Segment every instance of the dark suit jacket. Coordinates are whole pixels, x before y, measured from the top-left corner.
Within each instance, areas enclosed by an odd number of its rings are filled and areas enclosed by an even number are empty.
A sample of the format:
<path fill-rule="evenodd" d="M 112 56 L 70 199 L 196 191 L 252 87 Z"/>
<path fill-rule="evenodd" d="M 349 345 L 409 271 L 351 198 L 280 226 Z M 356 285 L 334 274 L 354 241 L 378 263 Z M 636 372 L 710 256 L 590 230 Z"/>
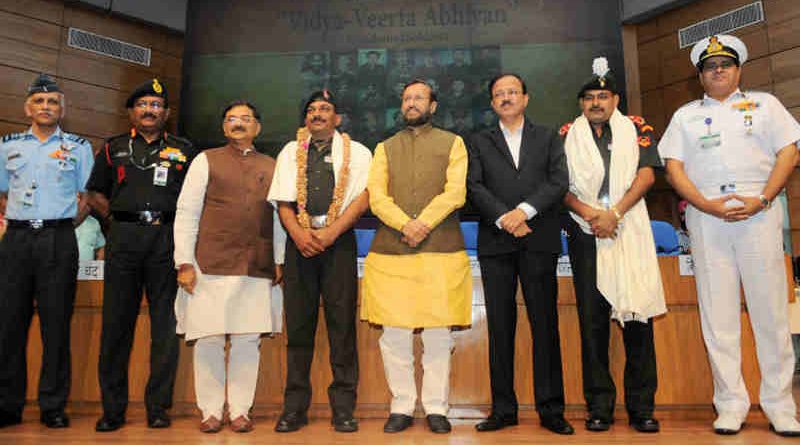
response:
<path fill-rule="evenodd" d="M 468 145 L 469 160 L 468 197 L 481 216 L 478 238 L 478 255 L 492 255 L 508 253 L 521 249 L 554 253 L 561 252 L 559 211 L 563 197 L 568 190 L 569 178 L 562 141 L 555 130 L 532 122 L 525 118 L 518 168 L 514 166 L 513 159 L 499 125 L 494 126 L 473 134 Z M 527 222 L 533 233 L 519 239 L 497 227 L 495 222 L 504 213 L 514 208 L 523 201 L 534 207 L 538 213 Z"/>

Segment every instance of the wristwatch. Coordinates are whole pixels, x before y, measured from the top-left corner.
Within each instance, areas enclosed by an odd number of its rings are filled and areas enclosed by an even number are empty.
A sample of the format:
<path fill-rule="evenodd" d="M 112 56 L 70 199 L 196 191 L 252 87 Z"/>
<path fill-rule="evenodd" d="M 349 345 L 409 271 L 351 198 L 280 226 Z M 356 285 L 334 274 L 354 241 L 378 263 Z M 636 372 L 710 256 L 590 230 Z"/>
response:
<path fill-rule="evenodd" d="M 762 194 L 758 196 L 758 197 L 764 210 L 771 208 L 771 201 L 766 198 L 765 195 Z"/>

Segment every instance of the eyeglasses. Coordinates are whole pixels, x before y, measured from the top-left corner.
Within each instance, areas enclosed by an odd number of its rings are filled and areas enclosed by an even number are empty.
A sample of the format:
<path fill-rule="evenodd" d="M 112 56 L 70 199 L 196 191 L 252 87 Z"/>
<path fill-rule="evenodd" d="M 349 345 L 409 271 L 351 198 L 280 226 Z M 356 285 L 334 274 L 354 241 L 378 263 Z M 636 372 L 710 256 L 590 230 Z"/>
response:
<path fill-rule="evenodd" d="M 324 104 L 326 105 L 321 105 L 318 107 L 313 106 L 313 105 L 309 106 L 306 110 L 307 113 L 312 113 L 318 111 L 325 113 L 327 113 L 331 112 L 335 109 L 330 105 Z"/>
<path fill-rule="evenodd" d="M 159 110 L 165 108 L 164 102 L 156 101 L 149 101 L 143 100 L 141 101 L 137 101 L 134 105 L 135 108 L 140 109 L 153 108 L 151 109 Z"/>
<path fill-rule="evenodd" d="M 232 124 L 237 122 L 241 122 L 247 124 L 258 121 L 255 117 L 247 115 L 243 115 L 245 116 L 229 116 L 224 119 L 224 122 Z"/>
<path fill-rule="evenodd" d="M 588 102 L 592 102 L 596 99 L 597 100 L 603 101 L 608 100 L 612 98 L 612 95 L 607 93 L 600 93 L 595 95 L 589 94 L 585 94 L 582 98 L 583 101 Z"/>
<path fill-rule="evenodd" d="M 511 89 L 507 90 L 499 90 L 493 93 L 492 97 L 496 99 L 505 98 L 507 97 L 512 98 L 518 96 L 522 94 L 521 90 L 514 89 Z"/>
<path fill-rule="evenodd" d="M 711 72 L 715 71 L 719 68 L 726 70 L 731 68 L 736 65 L 734 61 L 730 60 L 725 60 L 718 63 L 704 63 L 702 69 L 703 72 Z"/>
<path fill-rule="evenodd" d="M 430 99 L 428 96 L 416 95 L 412 95 L 408 94 L 410 95 L 404 96 L 402 97 L 402 101 L 403 103 L 414 102 L 422 102 L 426 101 Z"/>

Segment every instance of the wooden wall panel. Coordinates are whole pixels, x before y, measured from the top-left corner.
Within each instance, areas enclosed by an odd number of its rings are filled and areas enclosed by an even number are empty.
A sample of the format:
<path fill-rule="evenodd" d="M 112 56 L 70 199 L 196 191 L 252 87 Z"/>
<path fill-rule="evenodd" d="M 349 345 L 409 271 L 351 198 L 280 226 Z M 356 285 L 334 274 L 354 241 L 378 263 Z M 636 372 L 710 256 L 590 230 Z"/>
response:
<path fill-rule="evenodd" d="M 45 0 L 0 0 L 0 10 L 17 14 L 18 15 L 56 24 L 62 24 L 65 6 L 63 1 Z"/>
<path fill-rule="evenodd" d="M 659 257 L 669 312 L 654 321 L 659 384 L 656 400 L 659 415 L 677 410 L 690 410 L 689 415 L 708 416 L 711 411 L 712 382 L 700 326 L 693 277 L 679 276 L 677 257 Z M 453 416 L 475 418 L 486 414 L 491 400 L 488 370 L 488 334 L 480 279 L 476 278 L 472 328 L 454 333 L 456 345 L 452 359 L 450 398 Z M 78 287 L 72 337 L 73 374 L 70 409 L 97 414 L 100 410 L 97 366 L 101 325 L 102 283 L 81 281 Z M 583 404 L 579 327 L 571 278 L 559 278 L 559 320 L 566 403 L 571 417 L 583 417 Z M 360 374 L 357 416 L 385 417 L 390 399 L 378 343 L 380 330 L 361 322 L 357 325 Z M 256 415 L 275 414 L 281 410 L 286 370 L 285 356 L 286 336 L 279 335 L 272 338 L 263 338 L 255 407 Z M 515 384 L 522 417 L 532 416 L 534 408 L 532 346 L 530 328 L 520 294 L 518 302 L 515 371 Z M 320 313 L 312 372 L 312 416 L 330 416 L 327 393 L 331 378 L 328 360 L 329 350 L 324 315 Z M 130 370 L 130 398 L 133 410 L 142 405 L 148 372 L 149 354 L 149 318 L 143 306 L 137 325 Z M 176 413 L 196 413 L 192 361 L 193 348 L 182 342 L 174 398 Z M 753 404 L 758 402 L 759 375 L 747 313 L 742 311 L 743 371 Z M 617 402 L 623 404 L 624 349 L 620 328 L 613 324 L 610 342 L 610 364 L 618 389 Z M 29 347 L 28 398 L 35 401 L 41 350 L 38 324 L 34 320 Z M 419 358 L 422 347 L 418 337 L 415 341 L 415 355 Z M 619 416 L 624 416 L 624 409 L 618 409 Z M 417 377 L 422 375 L 418 366 Z"/>
<path fill-rule="evenodd" d="M 0 36 L 12 39 L 19 40 L 35 45 L 42 46 L 56 50 L 60 48 L 61 26 L 47 22 L 35 20 L 14 14 L 0 11 Z"/>

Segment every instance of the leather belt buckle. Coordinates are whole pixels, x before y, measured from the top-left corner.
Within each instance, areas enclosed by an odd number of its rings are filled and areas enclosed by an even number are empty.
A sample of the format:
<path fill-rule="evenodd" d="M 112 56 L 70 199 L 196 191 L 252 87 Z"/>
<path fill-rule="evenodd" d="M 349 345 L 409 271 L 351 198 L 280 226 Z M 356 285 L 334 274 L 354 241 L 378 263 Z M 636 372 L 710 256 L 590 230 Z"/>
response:
<path fill-rule="evenodd" d="M 310 221 L 310 226 L 315 229 L 324 228 L 326 225 L 327 219 L 327 215 L 314 215 L 316 216 L 311 216 Z"/>
<path fill-rule="evenodd" d="M 160 224 L 161 212 L 155 211 L 145 210 L 147 211 L 139 211 L 139 223 L 142 225 L 155 225 Z"/>

